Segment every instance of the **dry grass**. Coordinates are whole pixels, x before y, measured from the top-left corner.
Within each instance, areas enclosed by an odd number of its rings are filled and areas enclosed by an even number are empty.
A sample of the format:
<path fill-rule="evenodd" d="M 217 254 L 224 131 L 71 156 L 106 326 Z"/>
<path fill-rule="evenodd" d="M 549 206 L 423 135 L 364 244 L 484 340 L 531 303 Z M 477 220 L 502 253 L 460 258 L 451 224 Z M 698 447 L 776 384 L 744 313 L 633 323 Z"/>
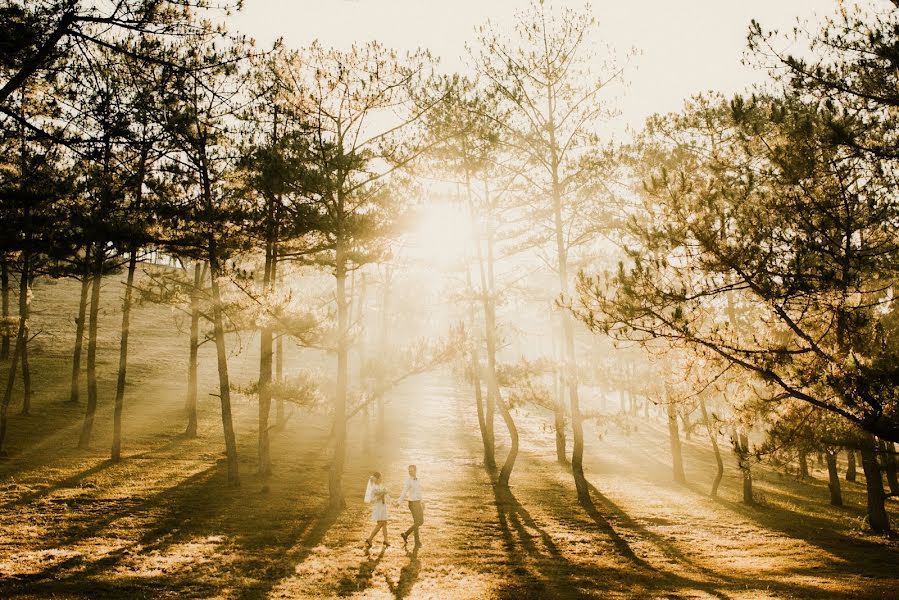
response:
<path fill-rule="evenodd" d="M 740 504 L 737 473 L 730 462 L 719 501 L 706 496 L 714 469 L 710 452 L 700 441 L 685 444 L 689 486 L 671 485 L 665 431 L 655 422 L 640 422 L 639 432 L 627 436 L 612 429 L 601 438 L 588 426 L 587 473 L 594 486 L 595 508 L 577 505 L 570 476 L 554 462 L 553 439 L 542 430 L 547 415 L 518 410 L 523 449 L 510 492 L 495 491 L 480 463 L 480 445 L 471 398 L 455 388 L 449 374 L 431 375 L 408 382 L 391 396 L 384 428 L 362 415 L 352 429 L 346 484 L 349 507 L 338 514 L 325 511 L 327 420 L 317 415 L 294 416 L 272 441 L 275 472 L 266 489 L 253 472 L 255 406 L 248 399 L 235 399 L 243 486 L 228 489 L 220 462 L 222 446 L 216 398 L 202 395 L 200 438 L 181 438 L 186 342 L 166 308 L 140 306 L 135 317 L 134 352 L 126 410 L 125 461 L 109 464 L 110 409 L 118 317 L 118 287 L 109 283 L 104 292 L 101 407 L 92 451 L 75 450 L 82 408 L 65 404 L 75 286 L 61 283 L 36 289 L 37 322 L 50 334 L 40 337 L 34 359 L 37 395 L 31 417 L 14 416 L 10 425 L 10 453 L 0 464 L 0 597 L 9 598 L 589 598 L 892 598 L 899 574 L 899 544 L 866 534 L 862 528 L 863 486 L 845 483 L 846 508 L 829 507 L 822 470 L 809 483 L 759 470 L 756 485 L 764 502 L 751 508 Z M 407 511 L 394 509 L 390 548 L 365 555 L 360 544 L 370 527 L 361 497 L 367 472 L 376 469 L 385 472 L 387 487 L 397 493 L 408 462 L 417 462 L 428 496 L 423 548 L 414 553 L 402 550 L 397 533 L 411 521 Z M 252 340 L 244 340 L 245 350 L 231 360 L 236 381 L 247 381 L 253 374 Z M 203 347 L 203 393 L 214 391 L 212 348 Z M 306 359 L 297 351 L 289 365 Z"/>

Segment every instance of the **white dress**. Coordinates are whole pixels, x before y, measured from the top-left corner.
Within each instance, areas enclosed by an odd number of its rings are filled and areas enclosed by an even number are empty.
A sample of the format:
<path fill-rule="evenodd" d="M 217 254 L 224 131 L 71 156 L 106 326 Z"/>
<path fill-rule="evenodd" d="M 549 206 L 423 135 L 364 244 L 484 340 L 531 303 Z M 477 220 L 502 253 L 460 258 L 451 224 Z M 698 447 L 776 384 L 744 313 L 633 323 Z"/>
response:
<path fill-rule="evenodd" d="M 372 484 L 371 489 L 372 501 L 372 512 L 370 520 L 373 522 L 384 521 L 388 520 L 388 511 L 386 501 L 387 490 L 382 484 Z"/>

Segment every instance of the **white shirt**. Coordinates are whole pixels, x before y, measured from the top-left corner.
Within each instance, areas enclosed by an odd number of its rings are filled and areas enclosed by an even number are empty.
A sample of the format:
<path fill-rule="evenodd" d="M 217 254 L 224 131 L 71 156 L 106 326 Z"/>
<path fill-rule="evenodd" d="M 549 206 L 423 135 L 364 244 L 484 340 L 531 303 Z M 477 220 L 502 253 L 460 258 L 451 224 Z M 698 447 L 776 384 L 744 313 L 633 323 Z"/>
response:
<path fill-rule="evenodd" d="M 422 499 L 420 481 L 416 478 L 407 477 L 405 481 L 403 489 L 398 501 L 401 502 L 405 500 L 412 501 L 421 501 Z"/>

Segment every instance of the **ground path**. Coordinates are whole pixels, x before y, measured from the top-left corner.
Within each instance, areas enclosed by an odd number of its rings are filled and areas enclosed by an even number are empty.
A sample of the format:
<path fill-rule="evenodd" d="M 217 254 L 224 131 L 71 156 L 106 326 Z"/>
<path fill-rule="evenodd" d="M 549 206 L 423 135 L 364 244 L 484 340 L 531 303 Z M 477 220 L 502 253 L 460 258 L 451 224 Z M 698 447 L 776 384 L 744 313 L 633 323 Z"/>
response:
<path fill-rule="evenodd" d="M 640 420 L 639 431 L 628 436 L 612 428 L 587 427 L 587 473 L 594 487 L 595 509 L 578 506 L 569 474 L 555 462 L 547 415 L 525 410 L 515 412 L 522 432 L 522 452 L 510 492 L 497 493 L 480 463 L 481 448 L 472 398 L 447 372 L 410 379 L 390 394 L 382 428 L 374 415 L 359 415 L 351 430 L 346 484 L 348 508 L 338 514 L 324 511 L 328 428 L 324 418 L 296 414 L 272 440 L 276 473 L 265 490 L 253 473 L 253 403 L 236 403 L 244 479 L 240 490 L 227 489 L 220 463 L 220 437 L 214 403 L 206 402 L 199 440 L 180 439 L 178 383 L 149 377 L 137 387 L 154 400 L 132 406 L 131 420 L 154 425 L 129 432 L 127 460 L 114 466 L 105 461 L 105 443 L 88 452 L 74 453 L 69 445 L 78 412 L 48 399 L 36 409 L 59 427 L 31 450 L 23 449 L 0 466 L 0 597 L 182 598 L 189 597 L 270 598 L 638 598 L 891 598 L 899 568 L 897 544 L 860 533 L 860 487 L 846 486 L 852 508 L 830 509 L 820 482 L 800 483 L 759 475 L 758 487 L 764 506 L 749 509 L 736 502 L 738 482 L 731 466 L 718 502 L 705 497 L 712 472 L 709 451 L 698 441 L 685 444 L 690 486 L 671 486 L 664 429 Z M 361 498 L 368 472 L 380 470 L 393 493 L 398 493 L 408 462 L 418 463 L 428 499 L 422 549 L 415 554 L 403 550 L 398 534 L 411 521 L 407 509 L 393 509 L 392 547 L 364 555 L 361 544 L 371 525 Z"/>

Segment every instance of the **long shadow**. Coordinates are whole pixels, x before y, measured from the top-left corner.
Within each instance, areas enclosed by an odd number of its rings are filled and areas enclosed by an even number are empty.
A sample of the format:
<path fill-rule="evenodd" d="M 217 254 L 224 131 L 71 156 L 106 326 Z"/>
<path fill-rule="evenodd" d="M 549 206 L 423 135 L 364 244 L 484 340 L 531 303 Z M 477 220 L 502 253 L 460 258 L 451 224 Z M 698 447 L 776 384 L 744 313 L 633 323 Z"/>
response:
<path fill-rule="evenodd" d="M 161 446 L 136 454 L 127 456 L 120 462 L 114 462 L 109 459 L 104 459 L 92 467 L 70 476 L 42 489 L 25 494 L 1 505 L 10 508 L 26 505 L 64 489 L 76 487 L 83 481 L 88 478 L 112 467 L 124 464 L 130 460 L 147 458 L 156 454 L 170 450 L 176 446 L 180 440 L 176 437 Z"/>
<path fill-rule="evenodd" d="M 763 505 L 749 505 L 720 498 L 714 499 L 717 503 L 740 515 L 757 523 L 767 529 L 779 532 L 789 537 L 810 544 L 838 557 L 853 566 L 852 572 L 871 578 L 895 579 L 895 565 L 899 563 L 899 548 L 894 544 L 885 545 L 881 542 L 849 536 L 834 530 L 834 525 L 832 520 L 790 510 L 780 505 L 767 503 Z M 765 490 L 768 496 L 776 495 L 775 491 Z"/>
<path fill-rule="evenodd" d="M 639 524 L 624 511 L 600 492 L 593 484 L 588 484 L 592 497 L 597 499 L 605 510 L 609 510 L 624 527 L 633 531 L 650 542 L 670 560 L 700 573 L 712 581 L 706 582 L 698 581 L 682 576 L 670 573 L 663 574 L 669 583 L 693 587 L 720 598 L 728 598 L 720 588 L 739 590 L 744 590 L 748 588 L 775 590 L 779 592 L 792 594 L 798 597 L 821 598 L 855 598 L 860 596 L 857 590 L 840 593 L 788 582 L 756 576 L 738 577 L 719 573 L 698 563 L 685 555 L 673 544 Z M 893 578 L 892 570 L 880 568 L 880 577 Z M 796 570 L 795 574 L 812 574 L 821 576 L 819 571 Z M 719 500 L 724 504 L 731 505 L 725 500 Z M 748 507 L 742 507 L 746 510 L 753 510 Z"/>
<path fill-rule="evenodd" d="M 105 470 L 115 464 L 107 458 L 97 464 L 87 469 L 59 481 L 52 485 L 42 489 L 25 494 L 4 504 L 3 508 L 11 508 L 28 504 L 63 489 L 75 487 L 86 479 Z"/>
<path fill-rule="evenodd" d="M 603 579 L 602 570 L 573 564 L 562 554 L 549 534 L 539 525 L 508 488 L 493 486 L 498 519 L 508 557 L 517 582 L 500 593 L 500 597 L 519 598 L 561 597 L 577 599 L 594 597 L 581 590 L 580 580 L 594 590 L 597 583 Z M 536 531 L 548 554 L 542 553 L 527 528 Z M 537 574 L 528 565 L 528 558 L 537 562 Z M 549 565 L 558 570 L 547 574 L 539 572 Z"/>
<path fill-rule="evenodd" d="M 216 464 L 183 480 L 176 486 L 153 495 L 135 503 L 122 501 L 123 506 L 107 513 L 101 518 L 77 525 L 70 526 L 67 531 L 49 541 L 46 547 L 50 549 L 69 547 L 82 541 L 96 536 L 96 532 L 123 517 L 138 514 L 164 502 L 165 497 L 176 492 L 180 488 L 188 488 L 210 478 L 212 472 L 218 469 Z M 65 585 L 69 575 L 59 575 L 69 569 L 86 565 L 86 569 L 80 569 L 71 576 L 78 580 L 90 572 L 98 572 L 113 564 L 124 555 L 139 545 L 137 541 L 109 553 L 100 559 L 92 561 L 81 555 L 76 555 L 53 564 L 38 572 L 19 576 L 15 579 L 20 583 L 37 586 L 44 584 L 54 586 Z"/>
<path fill-rule="evenodd" d="M 401 600 L 410 596 L 413 587 L 417 579 L 421 569 L 421 565 L 418 558 L 419 546 L 415 546 L 411 552 L 407 552 L 408 562 L 401 568 L 399 578 L 395 585 L 385 573 L 385 580 L 391 592 L 396 600 Z"/>
<path fill-rule="evenodd" d="M 371 582 L 373 578 L 374 571 L 383 558 L 386 551 L 386 547 L 382 547 L 381 551 L 377 554 L 373 556 L 366 554 L 364 559 L 360 564 L 354 575 L 346 575 L 342 577 L 338 583 L 337 595 L 343 597 L 348 596 L 363 591 L 371 586 Z"/>
<path fill-rule="evenodd" d="M 239 598 L 263 598 L 283 578 L 291 576 L 297 564 L 303 561 L 320 542 L 339 514 L 331 510 L 316 510 L 316 517 L 277 531 L 273 543 L 271 531 L 253 530 L 254 521 L 240 518 L 247 498 L 239 492 L 224 492 L 224 475 L 216 464 L 178 484 L 137 504 L 115 512 L 99 522 L 95 522 L 80 535 L 70 535 L 57 547 L 64 547 L 93 536 L 96 529 L 114 521 L 125 513 L 132 515 L 162 509 L 151 527 L 138 540 L 92 560 L 79 555 L 61 561 L 37 573 L 19 577 L 9 590 L 10 595 L 49 595 L 103 597 L 153 597 L 152 589 L 179 590 L 188 595 L 212 596 L 226 584 L 209 576 L 197 578 L 191 570 L 173 572 L 157 577 L 134 577 L 98 578 L 133 554 L 144 556 L 165 552 L 167 548 L 182 541 L 190 541 L 210 535 L 222 535 L 229 545 L 229 568 L 241 574 L 243 580 L 257 574 L 256 580 L 238 591 Z"/>

